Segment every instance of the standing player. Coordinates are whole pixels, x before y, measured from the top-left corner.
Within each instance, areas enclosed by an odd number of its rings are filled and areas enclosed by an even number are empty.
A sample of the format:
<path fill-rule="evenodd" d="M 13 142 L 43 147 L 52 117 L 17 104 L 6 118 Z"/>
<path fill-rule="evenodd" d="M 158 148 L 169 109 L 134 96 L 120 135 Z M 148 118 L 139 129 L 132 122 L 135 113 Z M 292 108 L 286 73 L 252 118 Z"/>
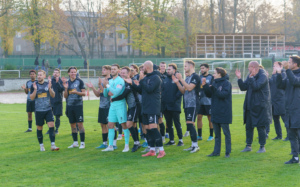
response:
<path fill-rule="evenodd" d="M 83 113 L 83 99 L 82 97 L 86 95 L 83 81 L 79 78 L 77 76 L 77 68 L 73 66 L 72 66 L 68 69 L 68 73 L 70 78 L 68 81 L 64 76 L 62 79 L 65 90 L 64 93 L 64 97 L 68 100 L 67 103 L 67 115 L 69 119 L 69 122 L 71 127 L 73 140 L 74 141 L 72 145 L 67 148 L 70 148 L 80 147 L 78 148 L 81 149 L 85 149 L 85 130 L 83 124 L 84 120 Z M 80 138 L 81 142 L 79 147 L 78 142 L 76 123 L 78 124 L 78 126 L 80 134 Z"/>
<path fill-rule="evenodd" d="M 184 105 L 185 115 L 187 127 L 187 131 L 189 131 L 191 136 L 192 146 L 189 148 L 183 150 L 187 151 L 190 151 L 190 153 L 194 153 L 200 150 L 198 146 L 197 137 L 197 133 L 195 127 L 195 123 L 197 108 L 198 105 L 199 107 L 199 103 L 200 81 L 200 77 L 199 75 L 195 73 L 195 63 L 192 61 L 186 61 L 184 65 L 184 69 L 185 71 L 187 76 L 185 80 L 183 79 L 181 74 L 180 73 L 176 73 L 176 78 L 173 74 L 172 78 L 173 80 L 177 85 L 182 94 L 184 94 Z"/>
<path fill-rule="evenodd" d="M 136 126 L 138 116 L 138 112 L 140 109 L 139 101 L 138 98 L 137 93 L 136 91 L 132 89 L 131 85 L 125 82 L 125 89 L 122 95 L 112 99 L 112 102 L 118 101 L 123 99 L 126 98 L 127 103 L 128 107 L 127 116 L 127 121 L 126 125 L 129 130 L 134 141 L 134 145 L 132 149 L 132 152 L 139 150 L 137 149 L 141 147 L 140 144 L 138 135 L 138 131 L 136 127 L 137 125 Z M 121 70 L 121 76 L 124 80 L 127 79 L 132 78 L 129 76 L 130 72 L 130 68 L 128 67 L 123 67 Z"/>
<path fill-rule="evenodd" d="M 153 63 L 150 61 L 146 61 L 144 64 L 144 74 L 140 74 L 140 82 L 134 81 L 131 79 L 126 79 L 125 81 L 130 84 L 132 84 L 134 89 L 138 91 L 142 92 L 142 97 L 143 103 L 142 107 L 143 115 L 143 123 L 147 130 L 148 142 L 150 146 L 150 151 L 142 156 L 144 157 L 149 156 L 155 156 L 156 154 L 155 150 L 155 146 L 159 148 L 159 154 L 156 158 L 161 158 L 165 156 L 165 152 L 163 146 L 162 137 L 158 130 L 158 119 L 160 114 L 161 106 L 161 80 L 157 73 L 153 71 Z"/>
<path fill-rule="evenodd" d="M 213 134 L 213 125 L 211 121 L 211 98 L 207 97 L 203 89 L 204 84 L 201 84 L 200 89 L 200 95 L 199 93 L 200 101 L 200 107 L 198 111 L 197 125 L 198 129 L 198 135 L 197 139 L 200 140 L 202 140 L 202 134 L 203 120 L 202 122 L 203 115 L 206 115 L 208 119 L 209 123 L 210 133 L 209 139 L 208 137 L 207 141 L 211 141 L 214 139 Z M 206 80 L 206 84 L 211 85 L 212 85 L 213 79 L 214 79 L 212 75 L 210 74 L 209 73 L 209 68 L 208 64 L 205 63 L 200 65 L 201 71 L 200 79 L 201 81 L 204 77 Z"/>
<path fill-rule="evenodd" d="M 29 71 L 30 79 L 32 79 L 26 82 L 26 86 L 24 85 L 22 85 L 22 88 L 27 95 L 26 111 L 28 115 L 28 130 L 24 132 L 32 132 L 32 112 L 36 111 L 35 110 L 35 102 L 30 99 L 30 94 L 31 90 L 30 90 L 33 83 L 36 82 L 36 72 L 35 70 L 31 70 Z"/>
<path fill-rule="evenodd" d="M 112 102 L 109 109 L 108 120 L 108 132 L 109 146 L 105 149 L 101 151 L 114 151 L 113 144 L 115 133 L 115 129 L 114 129 L 117 122 L 122 125 L 122 126 L 124 133 L 125 143 L 125 147 L 122 152 L 128 152 L 129 150 L 129 137 L 130 135 L 129 131 L 126 126 L 127 116 L 126 112 L 127 110 L 126 103 L 125 99 L 123 99 L 119 101 Z M 110 96 L 112 99 L 115 98 L 123 93 L 125 89 L 125 84 L 124 80 L 120 77 L 118 73 L 120 68 L 118 64 L 113 64 L 111 67 L 111 73 L 112 77 L 109 81 L 105 80 L 103 81 L 104 89 L 103 93 L 104 97 L 106 97 Z"/>
<path fill-rule="evenodd" d="M 103 143 L 99 146 L 95 148 L 99 149 L 102 149 L 107 148 L 108 130 L 107 123 L 108 125 L 108 114 L 110 106 L 110 96 L 106 97 L 104 97 L 103 92 L 104 88 L 103 87 L 103 81 L 104 79 L 108 81 L 111 77 L 110 73 L 111 71 L 111 66 L 107 65 L 106 65 L 102 67 L 102 76 L 104 76 L 104 78 L 103 79 L 99 78 L 99 82 L 98 83 L 99 89 L 97 90 L 96 91 L 95 87 L 90 83 L 86 85 L 93 90 L 94 94 L 98 97 L 100 97 L 99 111 L 98 114 L 98 124 L 99 122 L 102 130 L 102 137 Z M 114 139 L 114 146 L 116 141 Z"/>
<path fill-rule="evenodd" d="M 165 133 L 166 128 L 163 121 L 163 109 L 161 109 L 161 112 L 159 120 L 160 133 L 161 133 L 163 141 L 163 143 L 165 143 L 165 139 L 166 131 Z M 166 69 L 166 64 L 165 62 L 161 62 L 159 66 L 159 70 L 160 74 L 159 74 L 162 81 L 162 85 L 163 84 L 164 80 L 167 76 Z M 162 86 L 162 94 L 163 92 L 164 87 Z"/>
<path fill-rule="evenodd" d="M 62 116 L 63 106 L 62 102 L 63 100 L 63 92 L 64 90 L 63 83 L 60 77 L 60 69 L 56 68 L 57 69 L 54 69 L 52 80 L 53 89 L 55 93 L 55 97 L 54 98 L 50 98 L 52 109 L 54 115 L 56 119 L 55 120 L 55 134 L 58 134 L 58 130 L 60 126 L 60 117 Z"/>
<path fill-rule="evenodd" d="M 53 114 L 51 108 L 50 99 L 50 95 L 53 99 L 55 97 L 55 93 L 52 88 L 51 80 L 50 76 L 48 79 L 48 83 L 43 81 L 45 80 L 46 75 L 45 71 L 39 69 L 38 74 L 38 83 L 34 82 L 31 87 L 31 91 L 30 97 L 32 101 L 35 101 L 35 113 L 37 129 L 37 136 L 40 146 L 40 151 L 45 151 L 45 149 L 43 143 L 43 136 L 42 131 L 45 120 L 49 128 L 49 136 L 51 143 L 51 150 L 54 151 L 59 150 L 59 148 L 55 146 L 54 120 Z"/>

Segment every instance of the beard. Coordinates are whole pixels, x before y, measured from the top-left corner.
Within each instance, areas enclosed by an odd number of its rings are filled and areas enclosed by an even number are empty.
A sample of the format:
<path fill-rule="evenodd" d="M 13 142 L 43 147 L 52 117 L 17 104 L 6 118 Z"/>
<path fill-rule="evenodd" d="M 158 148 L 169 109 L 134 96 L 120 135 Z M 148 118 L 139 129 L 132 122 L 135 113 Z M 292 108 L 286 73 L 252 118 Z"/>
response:
<path fill-rule="evenodd" d="M 208 74 L 206 73 L 208 72 L 204 72 L 200 74 L 205 75 Z"/>
<path fill-rule="evenodd" d="M 148 74 L 146 69 L 145 71 L 144 69 L 144 75 Z"/>

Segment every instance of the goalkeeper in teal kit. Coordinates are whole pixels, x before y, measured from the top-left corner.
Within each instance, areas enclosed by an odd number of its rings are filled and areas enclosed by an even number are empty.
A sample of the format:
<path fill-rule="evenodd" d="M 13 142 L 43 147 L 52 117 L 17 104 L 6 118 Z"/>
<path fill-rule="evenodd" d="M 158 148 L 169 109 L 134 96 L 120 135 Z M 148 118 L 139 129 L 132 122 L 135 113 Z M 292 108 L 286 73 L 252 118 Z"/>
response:
<path fill-rule="evenodd" d="M 128 152 L 129 150 L 129 141 L 130 133 L 126 126 L 127 118 L 127 109 L 125 97 L 124 99 L 117 101 L 112 102 L 110 106 L 108 118 L 108 129 L 109 127 L 108 134 L 109 146 L 105 149 L 102 151 L 113 151 L 113 142 L 115 134 L 115 130 L 114 129 L 115 125 L 117 122 L 122 125 L 123 131 L 124 131 L 125 141 L 125 147 L 123 151 L 124 152 Z M 111 66 L 111 71 L 112 79 L 103 83 L 104 87 L 105 87 L 103 93 L 104 97 L 112 96 L 110 98 L 114 98 L 120 95 L 124 92 L 125 88 L 125 83 L 123 79 L 118 75 L 119 71 L 119 65 L 115 64 Z"/>

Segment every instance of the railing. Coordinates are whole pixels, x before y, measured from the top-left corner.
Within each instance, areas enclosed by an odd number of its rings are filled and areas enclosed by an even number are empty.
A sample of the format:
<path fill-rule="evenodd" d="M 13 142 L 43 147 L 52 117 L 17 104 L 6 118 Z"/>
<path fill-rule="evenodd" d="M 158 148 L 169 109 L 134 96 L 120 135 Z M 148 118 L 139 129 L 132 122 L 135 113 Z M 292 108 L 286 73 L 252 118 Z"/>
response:
<path fill-rule="evenodd" d="M 18 72 L 19 77 L 17 78 L 21 78 L 21 74 L 20 70 L 0 70 L 0 79 L 1 77 L 1 72 Z"/>

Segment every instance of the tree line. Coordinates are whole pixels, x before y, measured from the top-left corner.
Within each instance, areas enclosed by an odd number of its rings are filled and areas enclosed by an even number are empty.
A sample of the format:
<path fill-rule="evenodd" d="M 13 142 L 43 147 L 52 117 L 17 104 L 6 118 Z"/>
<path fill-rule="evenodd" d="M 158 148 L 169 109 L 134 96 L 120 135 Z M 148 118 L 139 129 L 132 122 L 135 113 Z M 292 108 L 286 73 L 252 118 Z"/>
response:
<path fill-rule="evenodd" d="M 86 58 L 104 58 L 104 40 L 108 31 L 115 33 L 113 50 L 116 57 L 118 48 L 117 43 L 118 35 L 123 35 L 126 39 L 127 57 L 133 56 L 133 51 L 138 51 L 138 57 L 153 55 L 160 57 L 179 55 L 190 57 L 194 51 L 195 35 L 199 33 L 273 33 L 286 35 L 286 41 L 295 42 L 300 42 L 300 27 L 298 23 L 300 13 L 297 9 L 300 4 L 300 0 L 280 0 L 274 5 L 272 1 L 260 0 L 108 0 L 0 0 L 0 28 L 1 46 L 6 57 L 13 53 L 13 40 L 17 32 L 25 33 L 25 39 L 33 43 L 35 53 L 38 57 L 45 42 L 51 46 L 51 54 L 59 55 L 61 48 L 66 48 L 74 52 L 74 55 L 80 55 Z M 79 33 L 83 33 L 85 37 L 81 37 Z"/>

